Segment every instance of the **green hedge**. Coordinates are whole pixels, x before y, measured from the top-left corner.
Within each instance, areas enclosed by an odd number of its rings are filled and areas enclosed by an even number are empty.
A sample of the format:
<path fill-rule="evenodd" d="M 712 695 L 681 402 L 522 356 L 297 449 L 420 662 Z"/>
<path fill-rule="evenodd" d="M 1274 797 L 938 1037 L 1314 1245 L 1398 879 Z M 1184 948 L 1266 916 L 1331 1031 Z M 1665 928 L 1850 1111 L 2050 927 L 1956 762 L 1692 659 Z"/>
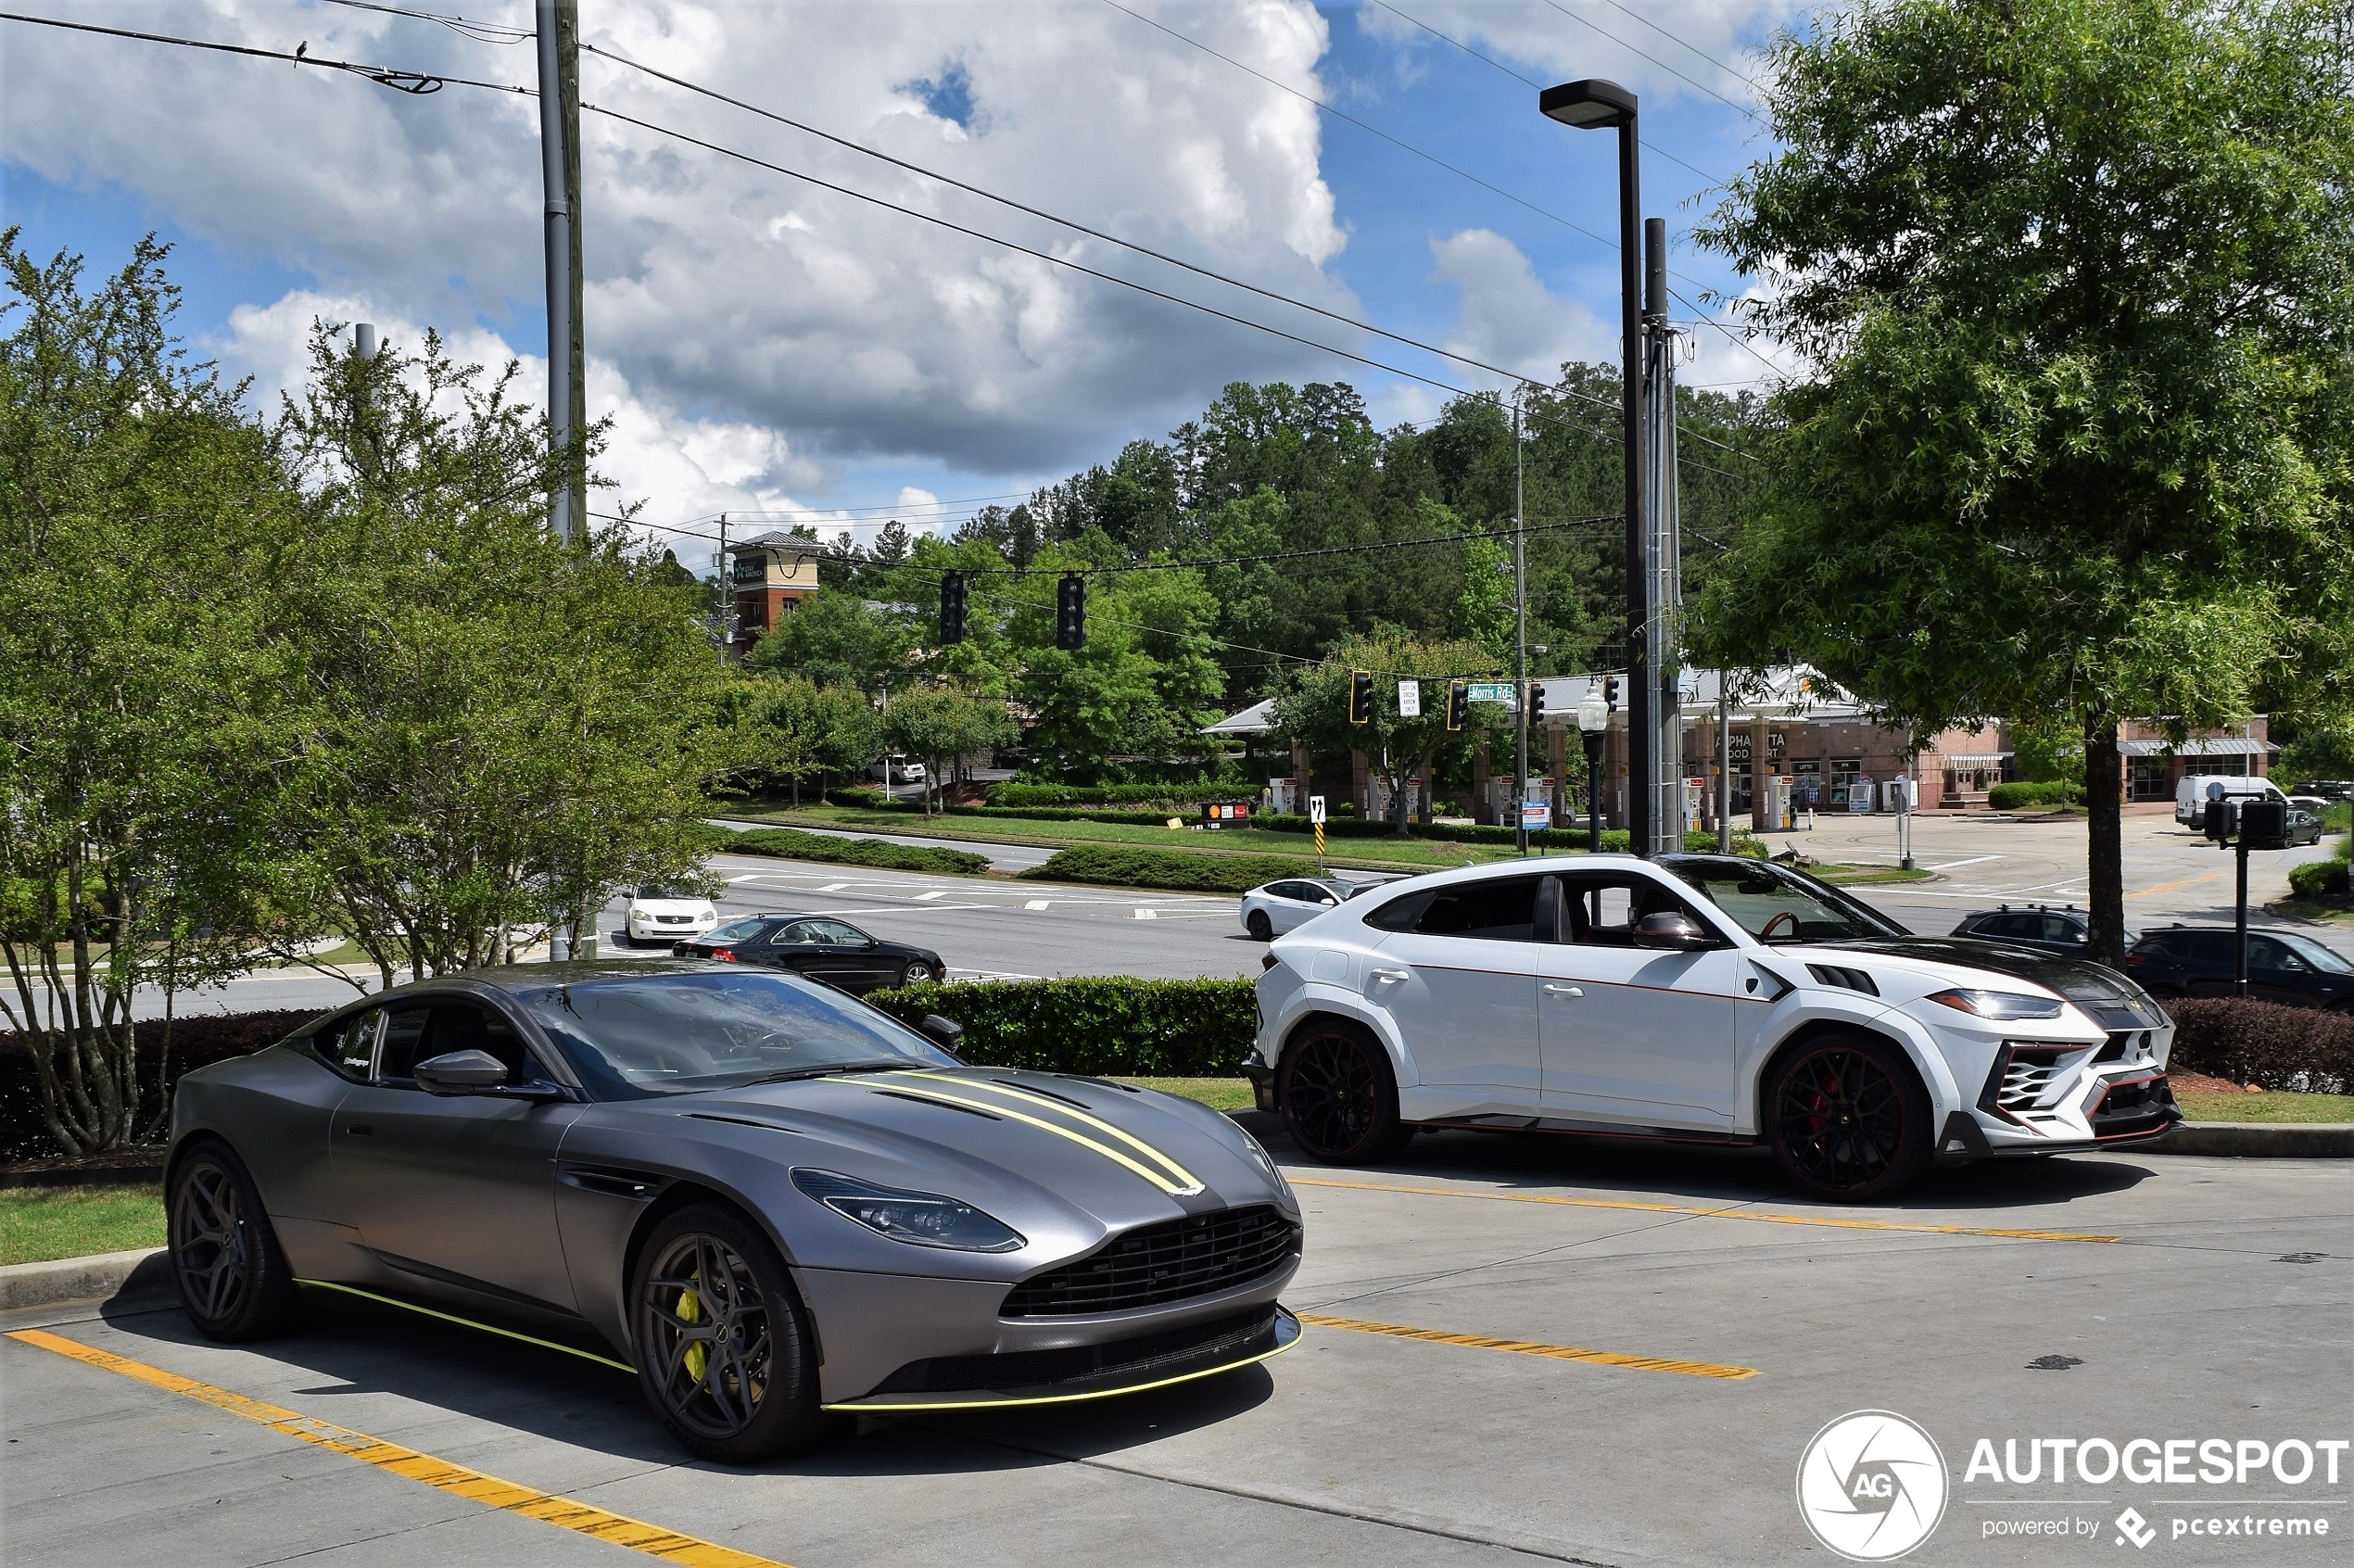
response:
<path fill-rule="evenodd" d="M 2300 865 L 2291 868 L 2288 879 L 2293 892 L 2305 898 L 2343 900 L 2354 895 L 2354 876 L 2349 875 L 2349 859 L 2342 854 L 2334 858 Z"/>
<path fill-rule="evenodd" d="M 2163 1004 L 2177 1026 L 2168 1065 L 2173 1069 L 2198 1072 L 2267 1089 L 2334 1094 L 2354 1092 L 2354 1015 L 2236 997 L 2175 999 Z"/>
<path fill-rule="evenodd" d="M 1429 841 L 1502 845 L 1515 842 L 1515 829 L 1510 826 L 1452 823 L 1411 824 L 1411 836 Z M 1540 829 L 1529 834 L 1533 848 L 1572 852 L 1588 847 L 1588 830 L 1580 827 Z M 1385 820 L 1349 820 L 1328 821 L 1327 838 L 1377 838 L 1393 835 L 1394 828 Z M 1271 814 L 1254 818 L 1251 825 L 1262 830 L 1306 834 L 1313 830 L 1306 816 Z M 1737 829 L 1733 838 L 1734 854 L 1765 859 L 1768 846 L 1750 832 Z M 1686 834 L 1684 848 L 1690 853 L 1715 853 L 1717 841 L 1714 830 L 1695 830 Z M 1625 853 L 1630 848 L 1630 834 L 1625 829 L 1605 829 L 1601 838 L 1604 853 Z"/>
<path fill-rule="evenodd" d="M 1039 807 L 1115 805 L 1184 807 L 1208 803 L 1239 801 L 1255 802 L 1260 797 L 1260 786 L 1249 783 L 1127 784 L 1086 787 L 1054 784 L 1006 782 L 990 785 L 984 794 L 989 807 Z"/>
<path fill-rule="evenodd" d="M 802 860 L 945 875 L 977 875 L 986 871 L 991 862 L 986 854 L 874 838 L 840 838 L 773 827 L 728 833 L 713 841 L 715 849 Z"/>
<path fill-rule="evenodd" d="M 1082 846 L 1060 850 L 1042 866 L 1019 873 L 1023 879 L 1237 894 L 1276 879 L 1318 876 L 1314 862 L 1284 856 L 1254 854 L 1223 855 L 1111 846 Z"/>
<path fill-rule="evenodd" d="M 1080 979 L 918 985 L 874 993 L 870 1001 L 913 1024 L 928 1012 L 954 1018 L 966 1030 L 959 1054 L 979 1064 L 1097 1075 L 1200 1077 L 1238 1075 L 1257 1028 L 1253 984 L 1247 980 L 1152 980 L 1123 978 Z"/>
<path fill-rule="evenodd" d="M 2040 808 L 2054 808 L 2082 804 L 2085 798 L 2084 787 L 2078 780 L 2057 779 L 2043 781 L 2018 781 L 1997 784 L 1989 790 L 1990 808 L 2003 811 Z"/>
<path fill-rule="evenodd" d="M 323 1007 L 240 1014 L 187 1013 L 175 1018 L 171 1025 L 167 1057 L 165 1023 L 160 1019 L 139 1019 L 133 1026 L 143 1084 L 153 1085 L 160 1069 L 164 1084 L 173 1087 L 185 1070 L 259 1051 L 282 1040 L 327 1009 Z M 22 1035 L 0 1031 L 0 1162 L 62 1157 L 62 1151 L 52 1143 L 41 1118 L 36 1071 L 29 1043 Z"/>

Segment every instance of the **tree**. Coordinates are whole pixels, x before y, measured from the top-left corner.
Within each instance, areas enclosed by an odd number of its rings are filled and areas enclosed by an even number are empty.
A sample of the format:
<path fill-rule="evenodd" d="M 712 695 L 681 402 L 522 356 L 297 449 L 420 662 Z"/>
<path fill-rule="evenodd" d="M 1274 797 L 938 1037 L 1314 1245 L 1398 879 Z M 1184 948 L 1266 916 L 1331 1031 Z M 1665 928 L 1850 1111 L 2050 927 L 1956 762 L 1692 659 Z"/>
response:
<path fill-rule="evenodd" d="M 878 750 L 878 717 L 866 695 L 847 686 L 822 686 L 799 676 L 783 676 L 753 683 L 753 730 L 766 768 L 791 779 L 794 804 L 798 806 L 801 779 L 814 774 L 819 776 L 821 803 L 825 775 L 853 773 L 864 766 Z"/>
<path fill-rule="evenodd" d="M 2121 959 L 2120 721 L 2153 717 L 2177 734 L 2246 714 L 2259 698 L 2315 724 L 2354 705 L 2354 530 L 2348 514 L 2354 338 L 2354 111 L 2343 0 L 2272 0 L 2231 7 L 2187 0 L 1868 0 L 1776 45 L 1766 98 L 1784 150 L 1739 179 L 1702 238 L 1753 279 L 1752 319 L 1812 358 L 1816 377 L 1782 394 L 1758 514 L 1704 591 L 1695 628 L 1702 656 L 1737 664 L 1801 657 L 1917 732 L 1997 715 L 2081 735 L 2089 805 L 2094 955 Z"/>
<path fill-rule="evenodd" d="M 925 803 L 928 816 L 942 788 L 944 771 L 959 757 L 983 749 L 1011 742 L 1019 733 L 1003 702 L 944 687 L 915 687 L 895 694 L 882 710 L 879 733 L 892 751 L 922 758 L 927 767 Z"/>
<path fill-rule="evenodd" d="M 1464 750 L 1512 727 L 1509 710 L 1495 703 L 1470 703 L 1464 730 L 1447 729 L 1447 683 L 1449 678 L 1494 677 L 1499 660 L 1488 649 L 1469 641 L 1422 641 L 1391 627 L 1341 641 L 1323 663 L 1295 670 L 1276 698 L 1274 719 L 1277 731 L 1292 743 L 1316 749 L 1361 751 L 1390 789 L 1390 820 L 1396 836 L 1408 836 L 1409 781 L 1447 752 Z M 1373 674 L 1374 710 L 1368 724 L 1349 723 L 1352 674 L 1361 669 Z M 1397 690 L 1401 676 L 1421 680 L 1420 717 L 1405 717 L 1399 712 Z"/>
<path fill-rule="evenodd" d="M 745 656 L 744 668 L 755 672 L 796 672 L 823 686 L 851 686 L 873 698 L 906 677 L 917 654 L 918 634 L 906 612 L 868 603 L 859 589 L 820 589 L 778 623 Z M 868 567 L 861 571 L 861 583 L 876 574 Z"/>
<path fill-rule="evenodd" d="M 10 230 L 0 235 L 7 335 L 0 341 L 0 939 L 13 999 L 0 999 L 0 1020 L 26 1043 L 44 1129 L 68 1154 L 101 1152 L 155 1133 L 167 1112 L 161 1062 L 143 1066 L 132 1025 L 132 1000 L 142 983 L 176 988 L 227 977 L 289 928 L 299 890 L 277 857 L 267 817 L 289 749 L 274 711 L 288 673 L 263 624 L 271 544 L 291 499 L 265 439 L 207 365 L 187 366 L 169 327 L 179 298 L 161 270 L 167 247 L 145 239 L 120 271 L 85 296 L 76 256 L 33 263 Z"/>

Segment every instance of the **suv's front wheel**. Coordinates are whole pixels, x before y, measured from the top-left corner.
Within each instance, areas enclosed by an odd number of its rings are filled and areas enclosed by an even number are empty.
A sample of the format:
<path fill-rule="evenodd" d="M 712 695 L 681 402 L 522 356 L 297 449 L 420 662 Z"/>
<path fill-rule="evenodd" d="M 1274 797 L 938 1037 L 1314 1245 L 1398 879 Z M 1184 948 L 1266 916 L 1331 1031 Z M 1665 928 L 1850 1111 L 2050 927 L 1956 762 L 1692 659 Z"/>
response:
<path fill-rule="evenodd" d="M 1386 1050 L 1363 1027 L 1335 1018 L 1310 1022 L 1285 1051 L 1278 1071 L 1278 1089 L 1287 1131 L 1306 1154 L 1323 1163 L 1355 1164 L 1386 1158 L 1403 1146 L 1413 1131 L 1399 1121 L 1397 1088 Z"/>
<path fill-rule="evenodd" d="M 1865 1035 L 1819 1036 L 1789 1054 L 1775 1066 L 1766 1091 L 1764 1118 L 1768 1142 L 1782 1170 L 1818 1198 L 1866 1203 L 1888 1196 L 1917 1180 L 1931 1157 L 1930 1103 L 1912 1066 L 1893 1045 Z"/>

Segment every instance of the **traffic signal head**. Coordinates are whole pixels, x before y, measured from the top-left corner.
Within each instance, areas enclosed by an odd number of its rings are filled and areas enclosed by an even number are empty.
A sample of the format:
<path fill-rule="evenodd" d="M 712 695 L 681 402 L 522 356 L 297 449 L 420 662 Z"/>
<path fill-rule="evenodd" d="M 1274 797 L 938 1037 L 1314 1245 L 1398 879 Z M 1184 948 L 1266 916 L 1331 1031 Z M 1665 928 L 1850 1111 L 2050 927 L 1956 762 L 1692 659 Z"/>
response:
<path fill-rule="evenodd" d="M 1604 678 L 1603 686 L 1605 705 L 1609 711 L 1615 712 L 1619 706 L 1620 680 L 1616 676 L 1609 676 Z"/>
<path fill-rule="evenodd" d="M 1462 731 L 1467 723 L 1468 697 L 1468 683 L 1462 680 L 1449 681 L 1447 697 L 1446 726 L 1449 731 Z"/>
<path fill-rule="evenodd" d="M 1350 677 L 1349 721 L 1352 725 L 1371 724 L 1374 714 L 1374 692 L 1373 677 L 1369 671 L 1353 671 Z"/>
<path fill-rule="evenodd" d="M 1057 647 L 1064 651 L 1077 651 L 1083 646 L 1085 639 L 1085 589 L 1083 577 L 1074 573 L 1065 575 L 1058 584 L 1057 601 Z"/>
<path fill-rule="evenodd" d="M 2224 842 L 2238 836 L 2240 828 L 2240 807 L 2238 802 L 2226 798 L 2209 799 L 2205 804 L 2202 828 L 2204 836 L 2218 842 Z"/>
<path fill-rule="evenodd" d="M 1532 679 L 1528 684 L 1527 722 L 1531 727 L 1542 725 L 1546 719 L 1546 696 L 1543 682 Z"/>
<path fill-rule="evenodd" d="M 968 636 L 967 587 L 962 573 L 951 571 L 943 573 L 941 583 L 940 621 L 940 640 L 943 646 L 961 642 Z"/>

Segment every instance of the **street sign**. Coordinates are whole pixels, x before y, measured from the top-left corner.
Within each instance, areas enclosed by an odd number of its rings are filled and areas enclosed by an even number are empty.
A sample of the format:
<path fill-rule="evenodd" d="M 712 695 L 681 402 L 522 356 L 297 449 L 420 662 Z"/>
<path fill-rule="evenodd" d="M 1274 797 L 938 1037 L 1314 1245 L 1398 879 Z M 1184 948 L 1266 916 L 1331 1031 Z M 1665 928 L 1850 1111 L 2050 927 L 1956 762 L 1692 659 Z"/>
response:
<path fill-rule="evenodd" d="M 1513 696 L 1512 683 L 1507 682 L 1474 682 L 1469 685 L 1468 701 L 1479 702 L 1510 703 Z"/>
<path fill-rule="evenodd" d="M 1420 691 L 1419 682 L 1414 680 L 1400 680 L 1398 689 L 1398 710 L 1402 718 L 1415 718 L 1421 716 Z"/>
<path fill-rule="evenodd" d="M 1551 810 L 1549 803 L 1539 802 L 1530 802 L 1521 804 L 1521 827 L 1531 831 L 1542 830 L 1550 828 Z"/>
<path fill-rule="evenodd" d="M 1312 825 L 1323 825 L 1326 819 L 1326 805 L 1325 797 L 1319 795 L 1310 795 L 1308 799 L 1308 816 Z"/>

